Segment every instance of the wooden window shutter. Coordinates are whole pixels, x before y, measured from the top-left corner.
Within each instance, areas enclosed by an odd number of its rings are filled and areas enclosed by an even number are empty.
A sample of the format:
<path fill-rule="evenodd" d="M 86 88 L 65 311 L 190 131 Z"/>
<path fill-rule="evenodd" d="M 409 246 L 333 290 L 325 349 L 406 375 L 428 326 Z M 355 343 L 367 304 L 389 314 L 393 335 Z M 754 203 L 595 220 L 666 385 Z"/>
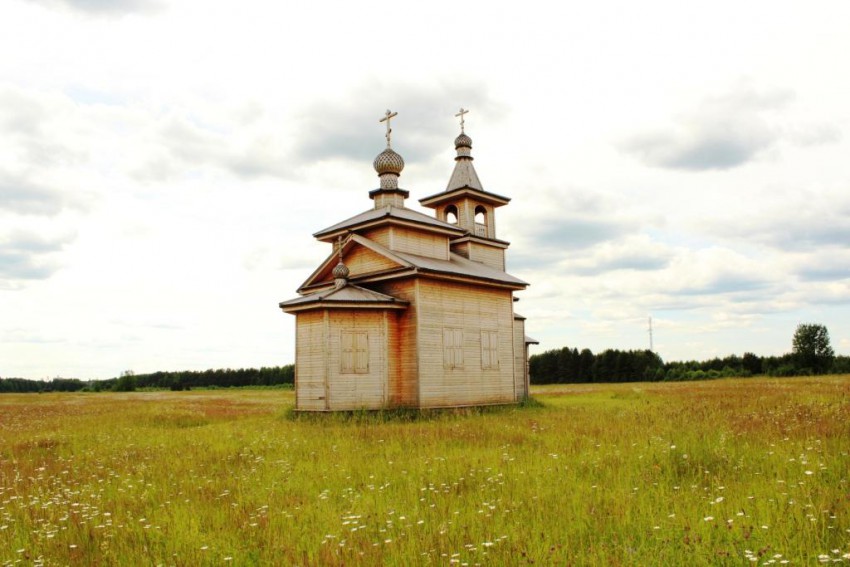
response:
<path fill-rule="evenodd" d="M 341 331 L 340 340 L 340 372 L 344 374 L 357 373 L 368 373 L 368 363 L 369 359 L 368 346 L 368 333 L 365 331 Z"/>
<path fill-rule="evenodd" d="M 444 328 L 443 333 L 444 361 L 445 368 L 462 368 L 464 363 L 463 356 L 463 329 Z"/>
<path fill-rule="evenodd" d="M 358 373 L 368 373 L 368 336 L 366 332 L 357 332 L 355 335 L 356 339 L 355 348 L 354 370 Z"/>
<path fill-rule="evenodd" d="M 454 335 L 455 368 L 462 368 L 464 364 L 463 355 L 463 329 L 454 329 Z"/>
<path fill-rule="evenodd" d="M 355 371 L 354 348 L 354 333 L 347 331 L 342 331 L 341 334 L 341 373 L 352 373 Z"/>
<path fill-rule="evenodd" d="M 498 350 L 498 332 L 485 330 L 481 332 L 482 364 L 482 369 L 495 369 L 499 367 Z"/>

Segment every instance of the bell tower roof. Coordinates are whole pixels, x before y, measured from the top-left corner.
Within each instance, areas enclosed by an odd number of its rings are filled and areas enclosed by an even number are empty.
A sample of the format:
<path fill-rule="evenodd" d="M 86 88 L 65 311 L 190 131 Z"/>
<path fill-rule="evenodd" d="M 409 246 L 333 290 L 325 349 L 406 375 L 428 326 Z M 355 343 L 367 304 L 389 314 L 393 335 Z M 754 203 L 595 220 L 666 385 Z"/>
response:
<path fill-rule="evenodd" d="M 445 191 L 419 200 L 420 204 L 427 207 L 435 208 L 447 202 L 455 200 L 462 196 L 467 195 L 478 201 L 497 207 L 507 204 L 511 199 L 485 190 L 473 165 L 474 158 L 471 154 L 472 140 L 465 132 L 465 121 L 464 117 L 469 111 L 462 108 L 455 116 L 460 117 L 461 133 L 454 140 L 455 147 L 457 154 L 455 158 L 455 166 Z"/>
<path fill-rule="evenodd" d="M 457 155 L 455 158 L 456 163 L 454 170 L 447 186 L 446 191 L 451 191 L 456 189 L 467 188 L 483 191 L 482 185 L 473 165 L 473 158 L 471 154 L 472 144 L 472 140 L 469 136 L 465 134 L 465 122 L 464 117 L 469 111 L 462 108 L 455 116 L 460 118 L 461 132 L 454 142 Z"/>

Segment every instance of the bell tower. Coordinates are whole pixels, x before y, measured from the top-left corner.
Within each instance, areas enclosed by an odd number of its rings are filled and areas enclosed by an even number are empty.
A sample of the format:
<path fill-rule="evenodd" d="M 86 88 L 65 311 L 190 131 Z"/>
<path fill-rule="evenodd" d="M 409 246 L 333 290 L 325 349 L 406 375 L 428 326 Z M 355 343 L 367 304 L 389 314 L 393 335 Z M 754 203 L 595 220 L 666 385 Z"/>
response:
<path fill-rule="evenodd" d="M 470 259 L 481 262 L 501 270 L 505 270 L 504 251 L 510 243 L 496 239 L 495 209 L 507 204 L 511 199 L 484 190 L 473 164 L 473 158 L 471 154 L 472 140 L 465 132 L 465 122 L 464 117 L 469 111 L 462 108 L 455 116 L 460 118 L 461 132 L 454 142 L 457 154 L 455 158 L 455 167 L 445 191 L 420 200 L 420 205 L 435 209 L 437 219 L 457 226 L 466 231 L 465 235 L 451 241 L 451 251 Z"/>

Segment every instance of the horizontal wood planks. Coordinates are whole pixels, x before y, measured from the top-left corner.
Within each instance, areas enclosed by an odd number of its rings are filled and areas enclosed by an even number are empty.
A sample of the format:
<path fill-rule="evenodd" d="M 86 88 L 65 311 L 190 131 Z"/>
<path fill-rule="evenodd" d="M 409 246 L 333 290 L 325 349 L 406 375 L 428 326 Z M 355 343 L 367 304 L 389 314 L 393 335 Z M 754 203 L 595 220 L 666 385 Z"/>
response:
<path fill-rule="evenodd" d="M 307 311 L 296 314 L 296 409 L 314 411 L 356 409 L 378 409 L 386 406 L 388 365 L 387 356 L 387 324 L 385 317 L 394 315 L 381 310 L 338 310 Z M 341 339 L 343 332 L 362 331 L 366 336 L 368 364 L 365 372 L 343 372 Z"/>
<path fill-rule="evenodd" d="M 514 367 L 514 347 L 512 297 L 510 291 L 468 285 L 460 283 L 421 279 L 419 283 L 419 373 L 420 407 L 432 407 L 513 402 L 515 398 Z M 446 328 L 461 330 L 463 364 L 459 367 L 447 367 L 444 340 Z M 488 369 L 482 368 L 482 330 L 496 331 L 498 339 L 498 368 Z"/>
<path fill-rule="evenodd" d="M 518 401 L 524 399 L 528 396 L 527 367 L 527 360 L 525 342 L 525 327 L 523 319 L 515 319 L 513 331 L 514 351 L 514 361 L 515 399 Z"/>
<path fill-rule="evenodd" d="M 396 226 L 392 228 L 390 248 L 395 251 L 444 260 L 448 260 L 449 240 L 447 236 Z"/>
<path fill-rule="evenodd" d="M 390 248 L 390 233 L 393 227 L 387 226 L 382 227 L 369 230 L 363 232 L 362 236 L 387 248 Z"/>
<path fill-rule="evenodd" d="M 469 254 L 468 259 L 479 262 L 492 267 L 504 271 L 505 267 L 505 256 L 504 249 L 499 247 L 489 246 L 476 242 L 469 242 Z"/>
<path fill-rule="evenodd" d="M 411 302 L 409 309 L 388 312 L 388 327 L 396 332 L 389 335 L 388 349 L 389 385 L 389 405 L 395 407 L 415 407 L 418 403 L 417 332 L 418 308 L 416 304 L 416 281 L 410 278 L 372 285 L 375 290 Z"/>
<path fill-rule="evenodd" d="M 332 410 L 357 409 L 376 409 L 384 407 L 386 398 L 386 367 L 386 339 L 384 325 L 384 316 L 383 311 L 335 309 L 329 311 L 329 330 L 327 338 L 328 384 L 329 393 L 327 407 Z M 341 340 L 342 332 L 360 331 L 366 334 L 368 362 L 365 373 L 342 372 L 342 355 Z"/>
<path fill-rule="evenodd" d="M 344 262 L 349 269 L 352 277 L 363 274 L 367 274 L 399 267 L 399 265 L 391 260 L 363 246 L 357 245 L 344 258 Z"/>
<path fill-rule="evenodd" d="M 324 375 L 326 359 L 324 335 L 324 314 L 321 310 L 300 312 L 296 314 L 296 372 L 295 381 L 297 409 L 308 410 L 325 410 L 325 386 Z"/>

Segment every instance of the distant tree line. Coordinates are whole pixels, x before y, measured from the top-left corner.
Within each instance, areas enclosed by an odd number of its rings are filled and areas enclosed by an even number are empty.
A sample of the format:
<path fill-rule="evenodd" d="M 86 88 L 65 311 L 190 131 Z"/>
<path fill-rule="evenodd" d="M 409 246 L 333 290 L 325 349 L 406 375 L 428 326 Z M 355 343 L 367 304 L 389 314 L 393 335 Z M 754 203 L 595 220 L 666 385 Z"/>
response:
<path fill-rule="evenodd" d="M 740 356 L 734 355 L 702 361 L 664 362 L 657 354 L 649 350 L 634 350 L 624 351 L 609 349 L 595 355 L 591 350 L 565 347 L 533 355 L 529 358 L 530 378 L 532 384 L 607 382 L 642 381 L 668 381 L 699 380 L 726 377 L 745 377 L 758 375 L 785 376 L 811 375 L 830 373 L 850 373 L 850 357 L 835 355 L 830 345 L 828 332 L 825 326 L 817 324 L 802 324 L 797 327 L 792 342 L 792 352 L 779 356 L 764 357 L 748 352 Z"/>
<path fill-rule="evenodd" d="M 162 371 L 146 374 L 136 374 L 131 371 L 125 371 L 118 377 L 109 379 L 85 381 L 79 379 L 57 378 L 46 381 L 17 378 L 0 378 L 0 393 L 23 392 L 63 392 L 86 391 L 132 391 L 138 389 L 158 389 L 183 390 L 216 387 L 220 388 L 254 386 L 274 386 L 294 384 L 294 364 L 276 367 L 229 369 L 212 369 L 201 371 Z"/>

